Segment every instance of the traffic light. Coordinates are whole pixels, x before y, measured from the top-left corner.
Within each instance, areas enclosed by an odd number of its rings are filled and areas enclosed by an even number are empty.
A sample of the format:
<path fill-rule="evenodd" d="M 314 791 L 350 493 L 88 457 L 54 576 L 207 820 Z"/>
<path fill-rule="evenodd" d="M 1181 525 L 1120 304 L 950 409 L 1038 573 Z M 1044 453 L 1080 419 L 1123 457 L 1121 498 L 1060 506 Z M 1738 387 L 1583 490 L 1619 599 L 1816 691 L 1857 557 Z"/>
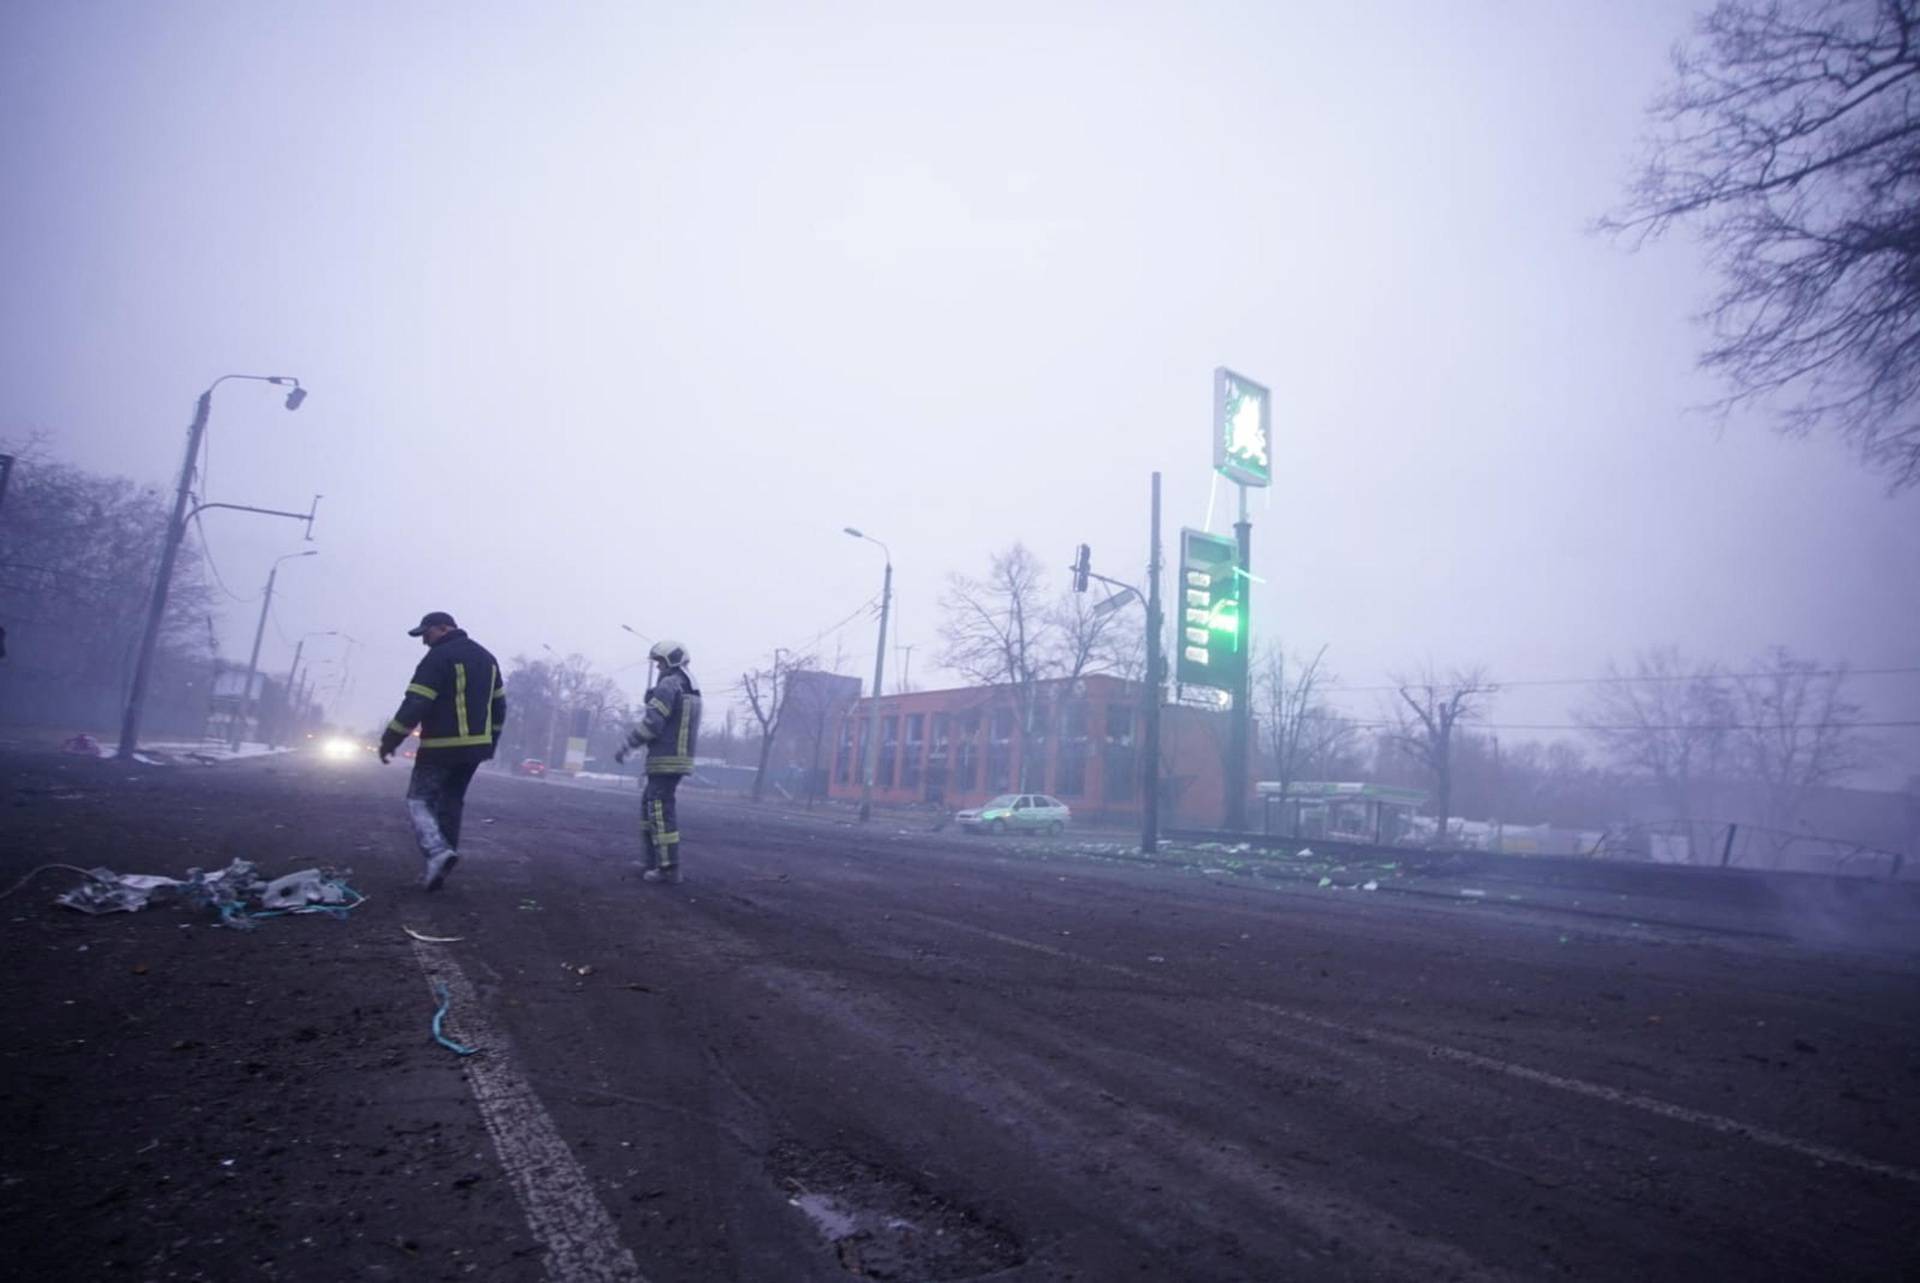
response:
<path fill-rule="evenodd" d="M 1073 577 L 1072 586 L 1074 593 L 1085 593 L 1088 589 L 1090 573 L 1090 545 L 1083 543 L 1078 546 L 1076 558 L 1072 568 Z"/>
<path fill-rule="evenodd" d="M 1246 631 L 1240 608 L 1237 543 L 1234 539 L 1192 529 L 1181 530 L 1180 591 L 1180 625 L 1175 674 L 1177 682 L 1229 691 L 1239 691 L 1247 670 Z"/>

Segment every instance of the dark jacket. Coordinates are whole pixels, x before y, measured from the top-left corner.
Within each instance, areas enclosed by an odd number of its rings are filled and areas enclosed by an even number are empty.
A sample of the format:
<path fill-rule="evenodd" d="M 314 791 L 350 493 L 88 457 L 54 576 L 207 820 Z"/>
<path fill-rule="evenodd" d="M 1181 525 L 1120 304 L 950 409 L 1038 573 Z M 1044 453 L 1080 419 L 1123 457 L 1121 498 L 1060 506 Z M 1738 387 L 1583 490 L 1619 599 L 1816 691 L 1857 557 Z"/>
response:
<path fill-rule="evenodd" d="M 482 762 L 491 758 L 507 717 L 503 682 L 495 656 L 458 629 L 431 646 L 416 670 L 402 702 L 382 738 L 382 750 L 392 752 L 418 725 L 420 729 L 419 760 L 438 762 Z"/>
<path fill-rule="evenodd" d="M 646 694 L 644 718 L 640 726 L 630 732 L 627 741 L 628 748 L 647 747 L 646 775 L 686 775 L 692 773 L 701 711 L 701 694 L 690 675 L 682 669 L 669 669 Z"/>

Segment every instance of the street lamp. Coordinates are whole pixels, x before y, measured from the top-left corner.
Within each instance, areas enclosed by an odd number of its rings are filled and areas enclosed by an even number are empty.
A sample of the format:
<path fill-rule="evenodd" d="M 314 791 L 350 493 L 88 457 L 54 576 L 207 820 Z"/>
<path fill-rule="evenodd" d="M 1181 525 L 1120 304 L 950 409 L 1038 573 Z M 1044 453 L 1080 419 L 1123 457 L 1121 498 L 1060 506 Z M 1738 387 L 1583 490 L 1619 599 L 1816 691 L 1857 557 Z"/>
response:
<path fill-rule="evenodd" d="M 230 745 L 237 752 L 241 745 L 247 704 L 252 699 L 252 683 L 255 675 L 265 627 L 270 609 L 278 566 L 283 561 L 318 555 L 318 550 L 307 551 L 281 556 L 272 565 L 263 596 L 262 606 L 250 655 L 248 668 L 237 705 Z"/>
<path fill-rule="evenodd" d="M 891 594 L 892 569 L 890 551 L 882 541 L 866 535 L 857 528 L 849 526 L 842 529 L 849 536 L 872 543 L 881 548 L 885 561 L 883 588 L 869 725 L 863 748 L 863 789 L 858 818 L 864 822 L 870 819 L 872 794 L 877 763 L 876 752 L 880 714 L 879 706 L 886 649 L 886 634 Z"/>
<path fill-rule="evenodd" d="M 188 504 L 196 466 L 208 422 L 213 392 L 222 382 L 232 379 L 259 381 L 290 388 L 284 403 L 287 410 L 297 410 L 306 397 L 306 391 L 293 376 L 264 376 L 229 374 L 215 380 L 198 398 L 177 490 L 176 502 L 165 537 L 117 749 L 118 758 L 130 759 L 136 751 L 140 721 L 153 659 L 164 617 L 171 578 L 179 548 L 185 537 Z"/>

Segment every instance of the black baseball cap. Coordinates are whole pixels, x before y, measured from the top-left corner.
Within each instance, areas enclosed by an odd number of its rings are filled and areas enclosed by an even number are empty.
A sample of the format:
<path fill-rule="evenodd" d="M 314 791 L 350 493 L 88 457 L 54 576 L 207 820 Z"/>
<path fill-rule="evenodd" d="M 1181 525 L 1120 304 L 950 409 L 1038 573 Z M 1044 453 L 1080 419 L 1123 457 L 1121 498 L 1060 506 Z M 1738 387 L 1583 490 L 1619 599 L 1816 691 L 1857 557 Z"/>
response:
<path fill-rule="evenodd" d="M 458 627 L 452 614 L 442 611 L 432 611 L 423 616 L 418 626 L 408 631 L 408 635 L 414 637 L 421 637 L 430 627 L 441 626 L 452 628 Z"/>

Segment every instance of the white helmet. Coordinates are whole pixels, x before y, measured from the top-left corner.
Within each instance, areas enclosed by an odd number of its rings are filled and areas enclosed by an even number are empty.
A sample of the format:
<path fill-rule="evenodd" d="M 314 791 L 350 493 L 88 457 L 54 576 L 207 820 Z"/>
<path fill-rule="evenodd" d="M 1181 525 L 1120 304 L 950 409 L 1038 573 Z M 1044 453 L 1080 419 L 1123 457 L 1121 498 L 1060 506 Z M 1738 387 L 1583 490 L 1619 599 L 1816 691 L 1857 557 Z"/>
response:
<path fill-rule="evenodd" d="M 683 668 L 689 661 L 690 657 L 685 647 L 679 642 L 668 640 L 662 640 L 655 643 L 650 650 L 650 657 L 655 661 L 669 668 Z"/>

